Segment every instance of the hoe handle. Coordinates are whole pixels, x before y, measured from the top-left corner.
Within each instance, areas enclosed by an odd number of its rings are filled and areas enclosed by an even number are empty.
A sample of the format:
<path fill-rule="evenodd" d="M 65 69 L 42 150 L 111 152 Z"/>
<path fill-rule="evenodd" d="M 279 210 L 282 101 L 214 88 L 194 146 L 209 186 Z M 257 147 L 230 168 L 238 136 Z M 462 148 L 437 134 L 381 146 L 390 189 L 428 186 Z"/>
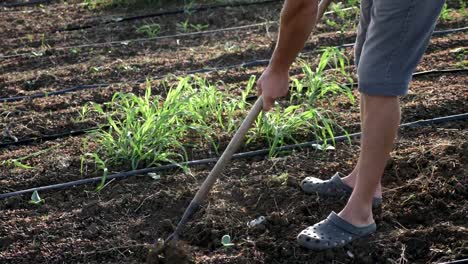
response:
<path fill-rule="evenodd" d="M 318 15 L 316 20 L 319 21 L 321 19 L 325 12 L 328 7 L 333 0 L 321 0 L 318 9 Z"/>
<path fill-rule="evenodd" d="M 245 136 L 247 132 L 257 118 L 262 109 L 263 105 L 263 97 L 260 96 L 257 100 L 237 131 L 229 143 L 227 147 L 213 168 L 194 198 L 192 202 L 198 203 L 202 202 L 220 174 L 232 157 L 242 143 Z"/>
<path fill-rule="evenodd" d="M 263 107 L 263 98 L 261 95 L 255 103 L 245 119 L 225 150 L 206 179 L 205 180 L 188 207 L 185 211 L 174 232 L 166 241 L 177 240 L 181 231 L 190 218 L 200 206 L 208 194 L 220 174 L 241 144 L 247 132 L 260 113 Z M 332 0 L 321 0 L 318 12 L 317 21 L 321 19 Z"/>
<path fill-rule="evenodd" d="M 261 95 L 257 100 L 237 131 L 221 156 L 218 160 L 208 176 L 205 180 L 188 207 L 178 225 L 172 237 L 173 238 L 177 239 L 177 236 L 182 228 L 188 221 L 191 216 L 199 207 L 204 200 L 219 176 L 241 144 L 247 132 L 260 113 L 263 107 L 263 98 Z"/>

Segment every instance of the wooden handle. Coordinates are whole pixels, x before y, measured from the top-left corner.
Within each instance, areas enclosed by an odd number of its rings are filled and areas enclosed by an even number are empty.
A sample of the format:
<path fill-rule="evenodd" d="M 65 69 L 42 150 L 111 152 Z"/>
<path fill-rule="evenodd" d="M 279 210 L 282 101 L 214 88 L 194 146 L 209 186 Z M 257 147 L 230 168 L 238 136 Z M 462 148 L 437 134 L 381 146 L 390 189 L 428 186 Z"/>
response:
<path fill-rule="evenodd" d="M 245 119 L 225 150 L 220 158 L 215 165 L 197 193 L 192 201 L 195 204 L 200 204 L 204 199 L 209 192 L 216 180 L 219 174 L 220 174 L 232 157 L 242 143 L 245 135 L 261 111 L 263 107 L 263 98 L 264 97 L 260 96 L 255 103 Z M 318 13 L 318 17 L 317 21 L 322 17 L 332 0 L 322 0 L 320 3 Z"/>
<path fill-rule="evenodd" d="M 242 143 L 247 132 L 254 122 L 263 108 L 263 98 L 261 95 L 257 100 L 228 145 L 226 149 L 221 156 L 205 180 L 188 207 L 185 211 L 174 232 L 165 240 L 168 241 L 177 240 L 179 235 L 183 228 L 190 218 L 199 207 L 206 197 L 219 176 L 231 159 L 234 154 Z M 319 6 L 317 22 L 322 17 L 332 0 L 322 0 Z"/>
<path fill-rule="evenodd" d="M 317 20 L 318 21 L 322 18 L 326 10 L 332 1 L 333 0 L 323 0 L 321 1 L 320 1 L 318 13 Z"/>
<path fill-rule="evenodd" d="M 261 95 L 257 100 L 237 131 L 233 137 L 225 150 L 221 156 L 195 196 L 193 200 L 194 203 L 199 204 L 203 201 L 206 196 L 215 182 L 219 174 L 220 174 L 232 157 L 242 143 L 247 132 L 262 110 L 263 106 L 263 98 Z"/>
<path fill-rule="evenodd" d="M 166 240 L 166 242 L 178 240 L 178 237 L 186 223 L 188 222 L 190 218 L 200 206 L 208 194 L 218 177 L 229 162 L 236 151 L 242 143 L 247 132 L 262 110 L 263 106 L 263 98 L 261 95 L 257 100 L 237 131 L 233 137 L 225 150 L 199 189 L 187 208 L 173 233 Z"/>

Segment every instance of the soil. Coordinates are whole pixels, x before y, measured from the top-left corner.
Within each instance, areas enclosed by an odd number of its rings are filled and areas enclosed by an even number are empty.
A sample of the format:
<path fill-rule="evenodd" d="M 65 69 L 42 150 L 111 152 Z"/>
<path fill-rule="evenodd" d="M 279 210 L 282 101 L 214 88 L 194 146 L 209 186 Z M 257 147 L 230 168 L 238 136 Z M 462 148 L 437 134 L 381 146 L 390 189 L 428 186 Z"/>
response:
<path fill-rule="evenodd" d="M 162 263 L 436 263 L 468 257 L 468 204 L 468 125 L 467 121 L 453 121 L 432 126 L 401 129 L 397 144 L 384 175 L 384 204 L 375 214 L 378 233 L 343 248 L 314 253 L 300 248 L 295 244 L 295 236 L 304 228 L 341 209 L 346 200 L 302 194 L 299 182 L 309 174 L 326 179 L 337 171 L 345 173 L 352 169 L 359 153 L 359 140 L 337 144 L 334 151 L 300 150 L 269 159 L 262 157 L 232 162 L 212 190 L 208 200 L 195 215 L 182 234 L 177 250 L 164 252 L 166 257 L 175 252 L 171 259 L 150 259 Z M 102 120 L 96 119 L 79 120 L 81 108 L 88 102 L 105 103 L 118 91 L 143 93 L 145 86 L 136 80 L 210 67 L 221 67 L 270 57 L 277 33 L 277 25 L 212 34 L 115 45 L 75 48 L 64 47 L 100 42 L 125 40 L 146 37 L 135 30 L 142 25 L 156 23 L 161 25 L 160 35 L 180 33 L 175 24 L 189 19 L 193 24 L 208 24 L 211 30 L 278 19 L 281 2 L 256 6 L 216 9 L 189 14 L 169 15 L 123 22 L 109 22 L 114 18 L 153 13 L 161 9 L 130 10 L 118 9 L 89 10 L 72 1 L 67 5 L 60 1 L 52 1 L 42 7 L 2 8 L 0 56 L 28 52 L 27 56 L 2 57 L 0 64 L 0 98 L 55 91 L 79 85 L 102 83 L 111 84 L 105 88 L 87 89 L 62 95 L 0 104 L 0 142 L 6 142 L 98 126 Z M 112 182 L 99 192 L 91 185 L 40 193 L 45 202 L 39 205 L 29 204 L 29 195 L 0 200 L 0 263 L 141 263 L 146 261 L 149 249 L 159 239 L 169 236 L 211 167 L 201 166 L 185 172 L 176 170 L 162 173 L 159 181 L 145 175 Z M 88 151 L 83 143 L 88 136 L 82 135 L 18 146 L 10 146 L 0 150 L 0 193 L 99 176 L 99 171 L 86 162 L 82 167 L 81 156 Z M 468 77 L 466 72 L 439 73 L 414 78 L 409 95 L 402 97 L 403 122 L 468 113 Z M 467 33 L 459 33 L 434 37 L 417 71 L 466 67 Z M 304 49 L 310 52 L 319 46 L 353 43 L 355 37 L 354 20 L 346 33 L 336 33 L 337 28 L 322 23 Z M 339 96 L 334 102 L 321 105 L 333 111 L 340 125 L 350 132 L 359 132 L 359 100 L 354 104 Z M 210 81 L 221 81 L 242 88 L 251 75 L 259 75 L 264 67 L 249 67 L 205 74 Z M 6 165 L 2 162 L 40 151 L 46 152 L 24 161 L 34 169 L 23 169 Z M 437 29 L 457 28 L 466 25 L 468 17 L 458 14 L 449 21 L 439 21 Z M 318 61 L 318 53 L 305 53 L 301 57 L 314 68 Z M 246 223 L 260 216 L 267 217 L 263 224 L 250 229 Z M 225 233 L 231 236 L 234 246 L 223 247 L 220 240 Z M 165 94 L 158 80 L 152 80 L 154 93 Z M 293 70 L 293 76 L 301 76 L 298 63 Z M 121 166 L 111 168 L 112 172 L 129 170 Z M 352 49 L 345 51 L 353 64 Z M 77 26 L 87 26 L 80 30 L 71 30 Z"/>

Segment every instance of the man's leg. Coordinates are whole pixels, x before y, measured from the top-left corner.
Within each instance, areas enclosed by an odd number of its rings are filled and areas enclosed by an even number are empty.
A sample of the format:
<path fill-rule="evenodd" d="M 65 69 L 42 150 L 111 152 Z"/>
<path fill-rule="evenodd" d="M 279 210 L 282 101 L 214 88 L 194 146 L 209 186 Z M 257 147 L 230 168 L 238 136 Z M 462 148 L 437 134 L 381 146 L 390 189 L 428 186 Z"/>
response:
<path fill-rule="evenodd" d="M 332 213 L 324 220 L 302 231 L 297 238 L 300 245 L 312 249 L 325 249 L 335 247 L 342 246 L 354 240 L 375 232 L 376 228 L 372 213 L 372 204 L 375 192 L 379 187 L 380 181 L 394 143 L 400 120 L 400 115 L 399 98 L 396 96 L 371 96 L 361 93 L 362 114 L 361 119 L 362 125 L 361 152 L 358 163 L 355 169 L 356 176 L 356 183 L 350 199 L 344 209 L 338 214 Z"/>
<path fill-rule="evenodd" d="M 324 249 L 342 246 L 354 240 L 370 234 L 376 230 L 372 212 L 372 199 L 378 190 L 383 172 L 393 146 L 400 120 L 400 111 L 398 98 L 407 93 L 412 75 L 426 48 L 438 16 L 444 4 L 444 0 L 420 0 L 416 1 L 396 0 L 372 0 L 370 23 L 367 29 L 364 42 L 359 53 L 358 62 L 359 90 L 361 94 L 362 111 L 361 118 L 362 125 L 361 152 L 358 164 L 355 169 L 345 180 L 351 186 L 355 181 L 355 187 L 345 208 L 338 214 L 332 213 L 325 219 L 303 230 L 297 237 L 299 244 L 310 249 Z"/>
<path fill-rule="evenodd" d="M 358 163 L 355 170 L 356 176 L 354 190 L 346 206 L 338 215 L 349 222 L 357 226 L 363 226 L 374 222 L 372 214 L 372 200 L 375 195 L 381 195 L 380 184 L 381 178 L 394 143 L 400 121 L 400 113 L 399 98 L 395 96 L 371 96 L 362 94 L 361 98 L 363 109 L 361 112 L 362 127 L 361 152 Z M 353 177 L 351 173 L 349 178 Z"/>
<path fill-rule="evenodd" d="M 356 184 L 358 175 L 359 174 L 359 170 L 361 166 L 361 162 L 359 158 L 358 161 L 352 172 L 342 179 L 344 183 L 352 188 L 354 188 Z M 361 128 L 365 127 L 364 120 L 364 113 L 366 113 L 366 110 L 364 102 L 364 98 L 361 98 L 360 112 L 361 114 Z M 381 198 L 382 196 L 382 192 L 381 183 L 379 180 L 379 183 L 375 191 L 374 196 L 374 197 Z M 361 141 L 363 137 L 364 136 L 361 136 Z"/>

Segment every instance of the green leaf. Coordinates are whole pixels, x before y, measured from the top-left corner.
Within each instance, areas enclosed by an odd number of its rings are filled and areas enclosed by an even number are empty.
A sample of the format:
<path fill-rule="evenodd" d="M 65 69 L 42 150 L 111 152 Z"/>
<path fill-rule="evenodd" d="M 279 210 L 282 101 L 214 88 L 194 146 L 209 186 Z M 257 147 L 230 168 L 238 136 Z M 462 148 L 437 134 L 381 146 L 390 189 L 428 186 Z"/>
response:
<path fill-rule="evenodd" d="M 40 198 L 39 194 L 38 193 L 37 191 L 38 190 L 34 191 L 31 197 L 30 203 L 33 204 L 37 205 L 44 202 L 44 200 Z"/>
<path fill-rule="evenodd" d="M 19 161 L 15 159 L 13 160 L 12 161 L 15 167 L 17 167 L 23 169 L 33 169 L 34 167 L 24 164 Z"/>
<path fill-rule="evenodd" d="M 231 238 L 230 235 L 224 235 L 221 240 L 222 245 L 226 247 L 234 246 L 235 245 L 231 242 Z"/>

